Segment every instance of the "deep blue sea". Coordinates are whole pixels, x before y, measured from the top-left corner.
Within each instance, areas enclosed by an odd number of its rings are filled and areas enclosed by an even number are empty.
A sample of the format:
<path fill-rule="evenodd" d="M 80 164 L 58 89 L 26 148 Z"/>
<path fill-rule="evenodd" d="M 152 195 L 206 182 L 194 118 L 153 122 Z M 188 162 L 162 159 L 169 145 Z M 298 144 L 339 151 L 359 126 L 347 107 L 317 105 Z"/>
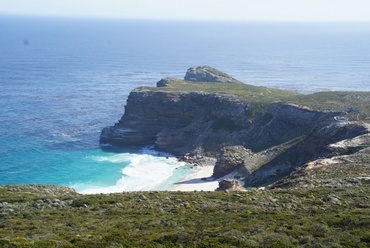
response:
<path fill-rule="evenodd" d="M 193 171 L 190 166 L 177 162 L 175 158 L 165 159 L 169 155 L 156 152 L 149 147 L 133 147 L 117 151 L 103 150 L 98 143 L 101 129 L 118 121 L 122 115 L 129 92 L 136 87 L 144 85 L 154 86 L 163 77 L 183 77 L 189 66 L 209 65 L 227 73 L 246 83 L 307 93 L 343 90 L 370 91 L 370 23 L 264 23 L 180 22 L 73 19 L 0 16 L 0 184 L 53 184 L 69 186 L 82 193 L 103 193 L 138 190 L 163 190 Z"/>

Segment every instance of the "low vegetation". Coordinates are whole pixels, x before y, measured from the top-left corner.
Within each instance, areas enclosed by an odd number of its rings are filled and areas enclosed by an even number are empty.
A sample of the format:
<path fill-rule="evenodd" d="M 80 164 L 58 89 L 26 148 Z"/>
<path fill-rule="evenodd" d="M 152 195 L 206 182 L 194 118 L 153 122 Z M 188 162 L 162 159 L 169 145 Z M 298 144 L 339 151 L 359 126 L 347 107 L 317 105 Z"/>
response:
<path fill-rule="evenodd" d="M 318 187 L 295 189 L 251 190 L 240 192 L 143 192 L 112 194 L 80 195 L 70 190 L 41 186 L 0 186 L 0 247 L 370 247 L 370 209 L 369 184 L 358 184 L 348 188 L 338 188 Z"/>
<path fill-rule="evenodd" d="M 370 92 L 322 92 L 311 94 L 300 94 L 295 92 L 243 84 L 229 84 L 213 82 L 191 82 L 180 80 L 172 80 L 164 87 L 153 88 L 151 87 L 143 87 L 138 90 L 167 91 L 192 92 L 199 92 L 225 94 L 236 96 L 242 101 L 246 101 L 256 108 L 256 111 L 263 110 L 272 102 L 276 102 L 276 101 L 303 106 L 316 110 L 327 111 L 347 111 L 347 118 L 354 120 L 370 120 Z"/>
<path fill-rule="evenodd" d="M 155 91 L 168 91 L 175 92 L 173 91 L 190 92 L 196 92 L 213 93 L 233 95 L 238 97 L 239 99 L 244 100 L 250 102 L 261 103 L 270 102 L 292 96 L 298 95 L 298 93 L 293 92 L 250 85 L 244 84 L 230 84 L 215 82 L 192 82 L 180 80 L 172 80 L 164 87 L 159 87 L 155 88 L 151 87 L 142 87 L 138 89 L 144 90 L 149 89 Z"/>

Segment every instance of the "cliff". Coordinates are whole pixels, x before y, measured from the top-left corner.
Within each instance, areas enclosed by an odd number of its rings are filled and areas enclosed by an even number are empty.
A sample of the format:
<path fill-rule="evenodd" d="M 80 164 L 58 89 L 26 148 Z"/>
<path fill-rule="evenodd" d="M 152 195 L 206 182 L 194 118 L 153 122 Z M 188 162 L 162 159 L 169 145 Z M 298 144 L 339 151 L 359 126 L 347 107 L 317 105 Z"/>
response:
<path fill-rule="evenodd" d="M 182 155 L 189 153 L 216 156 L 224 147 L 241 146 L 248 150 L 247 154 L 239 154 L 243 161 L 234 166 L 226 165 L 220 154 L 215 170 L 214 177 L 220 177 L 234 169 L 238 170 L 246 185 L 257 186 L 270 184 L 288 175 L 297 168 L 318 159 L 351 154 L 366 148 L 368 144 L 363 142 L 354 147 L 331 145 L 344 140 L 350 140 L 370 132 L 368 121 L 369 111 L 368 102 L 370 98 L 368 93 L 348 92 L 325 92 L 308 95 L 303 95 L 291 92 L 243 84 L 226 74 L 209 67 L 189 68 L 183 80 L 170 78 L 159 80 L 156 88 L 144 87 L 133 90 L 128 97 L 124 115 L 114 126 L 102 129 L 100 142 L 118 146 L 138 146 L 154 144 L 156 149 Z"/>

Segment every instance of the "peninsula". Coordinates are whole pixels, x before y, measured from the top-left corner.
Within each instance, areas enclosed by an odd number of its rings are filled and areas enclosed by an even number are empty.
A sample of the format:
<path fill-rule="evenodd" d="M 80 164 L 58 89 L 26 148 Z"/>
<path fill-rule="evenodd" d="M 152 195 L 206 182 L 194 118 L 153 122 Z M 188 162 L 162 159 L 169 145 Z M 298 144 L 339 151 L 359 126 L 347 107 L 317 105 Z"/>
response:
<path fill-rule="evenodd" d="M 294 172 L 306 168 L 319 167 L 345 160 L 349 157 L 368 152 L 370 141 L 370 93 L 364 92 L 322 92 L 306 95 L 293 92 L 249 85 L 245 84 L 223 72 L 207 66 L 188 68 L 184 79 L 166 78 L 159 81 L 156 87 L 141 87 L 134 90 L 129 95 L 123 117 L 113 126 L 104 128 L 99 141 L 116 146 L 132 146 L 155 145 L 155 149 L 172 153 L 191 163 L 202 165 L 204 161 L 213 161 L 209 157 L 214 157 L 215 165 L 210 176 L 215 179 L 230 175 L 236 178 L 246 187 L 265 187 L 287 178 Z"/>

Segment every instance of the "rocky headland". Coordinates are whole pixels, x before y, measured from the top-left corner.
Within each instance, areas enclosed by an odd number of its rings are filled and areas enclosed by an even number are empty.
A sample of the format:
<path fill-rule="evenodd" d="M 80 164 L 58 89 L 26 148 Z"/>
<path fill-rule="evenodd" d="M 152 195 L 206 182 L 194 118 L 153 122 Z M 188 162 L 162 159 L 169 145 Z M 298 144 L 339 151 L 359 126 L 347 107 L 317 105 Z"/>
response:
<path fill-rule="evenodd" d="M 217 159 L 213 175 L 215 179 L 234 171 L 246 187 L 256 186 L 257 187 L 269 185 L 287 177 L 293 172 L 317 160 L 337 158 L 358 153 L 370 146 L 370 126 L 369 122 L 370 110 L 369 106 L 370 94 L 365 92 L 323 92 L 307 95 L 270 88 L 248 85 L 207 65 L 188 69 L 184 79 L 167 78 L 159 81 L 156 87 L 141 87 L 134 90 L 129 95 L 123 116 L 114 126 L 103 128 L 99 142 L 119 146 L 131 146 L 154 145 L 157 150 L 169 152 L 200 165 L 208 155 Z"/>

